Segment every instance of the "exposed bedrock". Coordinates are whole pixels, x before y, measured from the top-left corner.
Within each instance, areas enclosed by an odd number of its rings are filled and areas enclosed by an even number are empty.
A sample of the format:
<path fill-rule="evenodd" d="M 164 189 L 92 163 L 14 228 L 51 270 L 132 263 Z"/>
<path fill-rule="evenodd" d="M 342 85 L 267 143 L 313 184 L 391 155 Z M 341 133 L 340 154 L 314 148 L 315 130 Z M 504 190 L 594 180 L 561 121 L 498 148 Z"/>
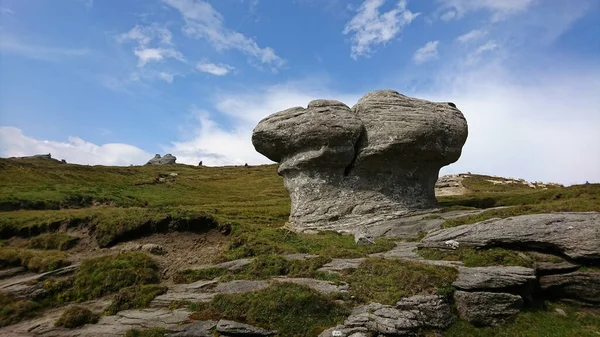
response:
<path fill-rule="evenodd" d="M 451 103 L 436 103 L 408 97 L 390 90 L 368 92 L 352 109 L 340 102 L 331 100 L 318 100 L 310 102 L 307 108 L 297 107 L 278 112 L 262 120 L 253 131 L 252 141 L 257 151 L 279 164 L 278 172 L 283 178 L 291 199 L 290 225 L 297 230 L 331 230 L 352 231 L 359 227 L 369 227 L 385 222 L 392 222 L 409 211 L 436 207 L 434 188 L 440 168 L 458 160 L 467 136 L 467 123 L 461 112 Z"/>

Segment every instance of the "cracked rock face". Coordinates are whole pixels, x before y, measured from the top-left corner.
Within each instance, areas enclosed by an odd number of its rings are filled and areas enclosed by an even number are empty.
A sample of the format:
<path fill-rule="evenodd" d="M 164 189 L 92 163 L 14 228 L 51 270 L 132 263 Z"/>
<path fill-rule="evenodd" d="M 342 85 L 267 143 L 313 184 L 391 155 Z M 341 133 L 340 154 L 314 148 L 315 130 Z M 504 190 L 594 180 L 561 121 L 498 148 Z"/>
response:
<path fill-rule="evenodd" d="M 279 164 L 278 172 L 284 179 L 285 188 L 289 191 L 292 205 L 289 224 L 298 231 L 319 230 L 353 231 L 360 227 L 368 228 L 384 222 L 391 222 L 410 211 L 436 207 L 434 188 L 440 168 L 458 160 L 467 136 L 467 123 L 461 112 L 451 103 L 436 103 L 408 97 L 390 90 L 368 92 L 352 109 L 340 102 L 329 100 L 318 100 L 310 102 L 307 108 L 296 107 L 276 113 L 262 120 L 253 131 L 252 141 L 256 150 Z"/>

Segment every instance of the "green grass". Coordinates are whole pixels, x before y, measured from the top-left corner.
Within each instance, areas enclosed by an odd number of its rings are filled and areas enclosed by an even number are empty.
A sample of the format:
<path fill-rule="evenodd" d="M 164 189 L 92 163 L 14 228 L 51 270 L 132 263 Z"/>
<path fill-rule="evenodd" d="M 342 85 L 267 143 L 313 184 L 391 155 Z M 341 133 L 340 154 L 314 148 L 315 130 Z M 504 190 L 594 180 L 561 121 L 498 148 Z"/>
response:
<path fill-rule="evenodd" d="M 355 270 L 346 272 L 341 279 L 350 284 L 350 293 L 360 302 L 374 302 L 392 305 L 402 298 L 420 294 L 436 294 L 446 295 L 452 292 L 451 284 L 456 278 L 458 270 L 448 267 L 432 266 L 416 263 L 382 259 L 367 259 Z"/>
<path fill-rule="evenodd" d="M 88 309 L 84 307 L 78 306 L 71 306 L 64 310 L 59 319 L 55 322 L 55 326 L 60 326 L 70 329 L 80 327 L 86 324 L 94 324 L 98 322 L 99 316 L 94 314 Z"/>
<path fill-rule="evenodd" d="M 126 332 L 124 336 L 125 337 L 164 337 L 167 333 L 166 329 L 162 328 L 152 328 L 143 330 L 137 329 L 131 329 L 127 331 Z"/>
<path fill-rule="evenodd" d="M 46 250 L 46 251 L 26 249 L 5 247 L 0 247 L 0 269 L 4 268 L 20 266 L 24 267 L 33 272 L 44 272 L 51 271 L 70 265 L 70 264 L 65 253 L 58 251 Z"/>
<path fill-rule="evenodd" d="M 233 227 L 232 239 L 228 248 L 223 254 L 223 260 L 230 260 L 272 254 L 286 254 L 301 253 L 318 255 L 329 258 L 354 258 L 363 257 L 369 254 L 387 251 L 391 250 L 396 244 L 391 240 L 383 238 L 376 239 L 376 245 L 356 245 L 353 236 L 330 232 L 324 232 L 317 234 L 307 234 L 291 232 L 286 229 L 254 226 L 242 226 L 238 224 Z"/>
<path fill-rule="evenodd" d="M 484 250 L 478 250 L 470 248 L 459 248 L 455 250 L 441 250 L 428 248 L 418 249 L 418 254 L 422 257 L 429 260 L 462 261 L 466 267 L 481 267 L 501 265 L 504 266 L 516 266 L 533 267 L 534 260 L 525 253 L 508 250 L 500 248 L 496 248 Z"/>
<path fill-rule="evenodd" d="M 80 301 L 80 302 L 97 298 L 110 293 L 116 292 L 124 288 L 134 286 L 139 286 L 147 284 L 154 284 L 159 282 L 159 273 L 157 264 L 147 254 L 140 252 L 128 252 L 119 254 L 100 257 L 86 260 L 82 262 L 79 270 L 75 276 L 72 283 L 72 287 L 62 294 L 64 300 Z"/>
<path fill-rule="evenodd" d="M 147 307 L 156 296 L 163 294 L 168 290 L 168 287 L 151 284 L 135 286 L 122 289 L 114 296 L 113 300 L 109 306 L 105 311 L 105 315 L 115 315 L 118 311 Z"/>
<path fill-rule="evenodd" d="M 36 249 L 55 250 L 67 250 L 71 248 L 76 245 L 79 240 L 79 238 L 71 236 L 65 233 L 46 233 L 35 237 L 31 238 L 28 243 L 28 248 Z"/>
<path fill-rule="evenodd" d="M 190 307 L 196 311 L 190 317 L 194 319 L 228 319 L 246 323 L 271 330 L 277 330 L 279 336 L 316 336 L 325 329 L 343 322 L 349 313 L 348 309 L 331 298 L 306 287 L 290 283 L 283 283 L 274 285 L 259 291 L 241 294 L 219 294 L 211 302 L 204 304 L 195 304 Z"/>
<path fill-rule="evenodd" d="M 454 323 L 443 335 L 447 337 L 512 337 L 516 336 L 525 337 L 596 337 L 600 335 L 600 311 L 592 309 L 587 309 L 564 306 L 560 306 L 567 313 L 568 317 L 564 317 L 559 315 L 554 312 L 555 305 L 551 305 L 547 310 L 531 311 L 523 312 L 517 316 L 515 320 L 496 327 L 478 328 L 460 320 Z"/>
<path fill-rule="evenodd" d="M 35 317 L 40 314 L 42 308 L 40 304 L 29 300 L 17 299 L 12 295 L 4 292 L 0 292 L 0 327 L 2 327 L 13 324 L 25 319 Z"/>

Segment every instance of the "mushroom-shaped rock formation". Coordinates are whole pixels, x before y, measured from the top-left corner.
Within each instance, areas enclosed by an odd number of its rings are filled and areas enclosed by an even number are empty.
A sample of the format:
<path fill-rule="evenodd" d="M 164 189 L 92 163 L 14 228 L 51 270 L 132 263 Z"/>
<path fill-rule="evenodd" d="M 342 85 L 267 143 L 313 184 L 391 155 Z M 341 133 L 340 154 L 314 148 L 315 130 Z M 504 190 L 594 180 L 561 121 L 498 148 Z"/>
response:
<path fill-rule="evenodd" d="M 289 221 L 292 228 L 300 231 L 321 230 L 354 231 L 358 228 L 367 228 L 398 219 L 410 211 L 437 207 L 434 188 L 440 168 L 458 160 L 467 136 L 467 124 L 465 118 L 453 103 L 436 103 L 408 97 L 391 90 L 369 92 L 351 109 L 341 102 L 330 100 L 318 100 L 310 102 L 307 109 L 296 107 L 276 113 L 262 120 L 253 131 L 252 141 L 256 150 L 270 159 L 279 163 L 278 173 L 284 178 L 284 184 L 290 195 L 292 207 Z"/>

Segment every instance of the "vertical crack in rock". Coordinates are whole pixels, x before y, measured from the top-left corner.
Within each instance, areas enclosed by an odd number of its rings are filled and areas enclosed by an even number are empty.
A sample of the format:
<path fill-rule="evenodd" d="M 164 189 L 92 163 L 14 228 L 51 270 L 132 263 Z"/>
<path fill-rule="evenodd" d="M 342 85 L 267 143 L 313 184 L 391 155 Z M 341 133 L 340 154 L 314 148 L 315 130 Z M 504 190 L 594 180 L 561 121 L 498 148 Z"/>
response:
<path fill-rule="evenodd" d="M 453 104 L 432 102 L 408 97 L 391 90 L 381 90 L 368 93 L 351 109 L 343 103 L 332 100 L 316 100 L 309 103 L 307 108 L 297 107 L 278 112 L 262 120 L 253 131 L 252 142 L 257 151 L 279 164 L 278 170 L 290 195 L 292 205 L 289 220 L 291 227 L 299 231 L 316 230 L 354 231 L 358 228 L 372 227 L 384 223 L 389 226 L 409 211 L 438 207 L 433 190 L 440 168 L 458 160 L 467 136 L 467 124 L 463 115 Z"/>

